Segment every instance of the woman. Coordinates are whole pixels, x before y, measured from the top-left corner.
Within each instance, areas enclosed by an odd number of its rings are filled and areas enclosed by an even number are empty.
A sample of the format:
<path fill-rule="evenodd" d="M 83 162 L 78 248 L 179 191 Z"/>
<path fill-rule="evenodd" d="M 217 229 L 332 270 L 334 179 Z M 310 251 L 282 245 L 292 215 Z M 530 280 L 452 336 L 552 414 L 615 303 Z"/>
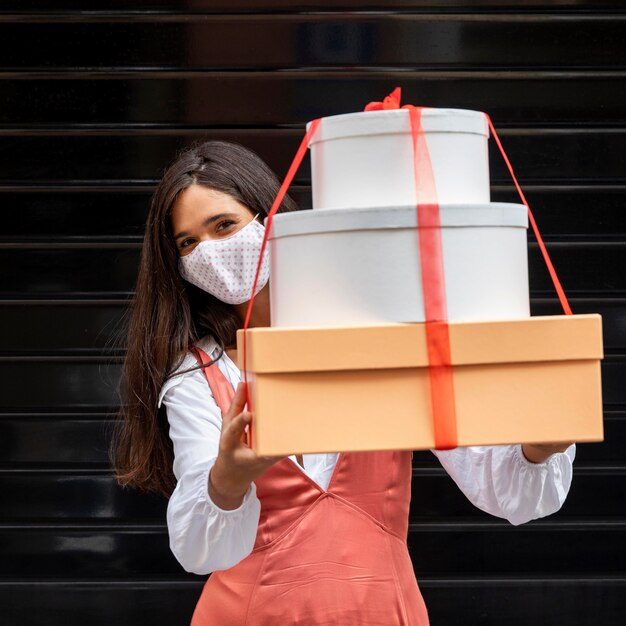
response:
<path fill-rule="evenodd" d="M 194 613 L 193 625 L 226 624 L 371 624 L 423 626 L 429 621 L 416 583 L 406 545 L 411 473 L 411 452 L 314 454 L 284 459 L 260 458 L 245 444 L 245 430 L 252 416 L 244 411 L 245 393 L 236 364 L 235 336 L 243 324 L 263 236 L 263 221 L 279 188 L 276 177 L 256 155 L 240 146 L 223 142 L 207 142 L 184 151 L 167 170 L 154 195 L 148 220 L 129 332 L 123 380 L 124 397 L 115 461 L 119 483 L 169 495 L 167 518 L 172 552 L 188 572 L 211 574 Z M 517 524 L 553 513 L 561 507 L 571 484 L 574 445 L 468 447 L 435 453 L 449 474 L 476 507 Z M 269 265 L 266 257 L 250 322 L 251 327 L 269 325 Z M 294 202 L 286 196 L 280 211 L 296 210 Z"/>

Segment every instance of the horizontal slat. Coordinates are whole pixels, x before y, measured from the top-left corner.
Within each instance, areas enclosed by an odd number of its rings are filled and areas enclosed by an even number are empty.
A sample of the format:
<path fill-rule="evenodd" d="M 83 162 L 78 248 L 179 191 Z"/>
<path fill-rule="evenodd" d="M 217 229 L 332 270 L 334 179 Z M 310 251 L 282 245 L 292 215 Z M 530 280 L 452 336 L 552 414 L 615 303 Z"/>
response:
<path fill-rule="evenodd" d="M 42 414 L 0 414 L 0 467 L 17 469 L 54 468 L 107 469 L 109 465 L 109 446 L 113 425 L 113 419 L 105 414 Z M 576 467 L 590 466 L 602 466 L 607 468 L 624 465 L 624 453 L 622 442 L 626 440 L 626 414 L 621 413 L 609 413 L 605 418 L 604 442 L 579 444 L 576 455 Z M 428 451 L 414 453 L 414 467 L 419 468 L 438 468 L 439 464 L 435 457 Z"/>
<path fill-rule="evenodd" d="M 488 626 L 527 626 L 534 623 L 543 626 L 587 626 L 593 624 L 600 626 L 613 626 L 620 624 L 626 611 L 626 580 L 584 580 L 556 581 L 541 579 L 505 580 L 499 579 L 485 582 L 462 580 L 445 582 L 425 581 L 420 583 L 429 612 L 431 623 L 440 626 L 456 626 L 460 624 Z"/>
<path fill-rule="evenodd" d="M 0 243 L 32 242 L 113 241 L 141 241 L 152 190 L 130 187 L 125 191 L 108 191 L 102 187 L 95 187 L 91 190 L 71 191 L 67 189 L 39 191 L 36 187 L 26 187 L 19 191 L 8 191 L 0 186 Z M 626 186 L 565 186 L 539 187 L 525 184 L 524 191 L 546 240 L 587 240 L 596 241 L 622 239 L 626 236 Z M 311 209 L 310 186 L 293 185 L 289 193 L 302 209 Z M 519 198 L 512 186 L 499 185 L 492 188 L 492 201 L 519 202 Z"/>
<path fill-rule="evenodd" d="M 0 208 L 3 224 L 0 228 L 0 241 L 32 240 L 37 241 L 44 239 L 55 241 L 89 237 L 98 239 L 123 241 L 132 238 L 139 240 L 142 238 L 151 195 L 151 191 L 101 192 L 97 190 L 90 192 L 43 192 L 35 190 L 27 193 L 3 193 L 0 189 Z"/>
<path fill-rule="evenodd" d="M 108 410 L 118 405 L 118 395 L 117 390 L 120 367 L 118 363 L 106 363 L 98 359 L 80 361 L 76 359 L 54 361 L 42 360 L 41 362 L 21 361 L 0 361 L 0 377 L 6 384 L 1 400 L 0 411 L 63 411 L 67 409 L 93 411 Z M 626 388 L 623 383 L 626 376 L 626 361 L 621 358 L 606 358 L 602 365 L 603 397 L 606 409 L 623 406 L 626 402 Z"/>
<path fill-rule="evenodd" d="M 24 23 L 22 19 L 0 22 L 0 68 L 100 68 L 107 71 L 113 68 L 286 68 L 357 65 L 361 67 L 371 66 L 433 68 L 531 68 L 620 68 L 626 66 L 626 52 L 621 44 L 626 23 L 625 16 L 601 17 L 580 15 L 573 29 L 571 21 L 558 16 L 478 15 L 383 15 L 305 15 L 268 18 L 257 16 L 170 17 L 154 16 L 152 21 L 130 18 L 93 23 L 69 20 L 65 23 Z M 489 46 L 482 45 L 488 38 Z"/>
<path fill-rule="evenodd" d="M 145 73 L 137 78 L 122 72 L 101 80 L 87 72 L 81 75 L 61 72 L 53 75 L 0 73 L 3 88 L 0 94 L 0 124 L 18 128 L 22 125 L 130 124 L 134 125 L 231 126 L 300 125 L 317 117 L 359 111 L 371 100 L 381 100 L 395 85 L 402 86 L 403 102 L 438 107 L 466 108 L 489 112 L 496 125 L 623 125 L 626 121 L 625 73 L 537 72 L 432 72 L 388 71 L 322 71 L 307 67 L 307 71 L 247 72 Z"/>
<path fill-rule="evenodd" d="M 1 137 L 5 149 L 0 155 L 0 182 L 14 183 L 18 180 L 42 182 L 42 178 L 56 181 L 81 179 L 95 181 L 109 180 L 154 179 L 160 176 L 167 165 L 180 149 L 204 138 L 237 141 L 265 156 L 273 152 L 275 157 L 269 163 L 280 171 L 286 170 L 298 144 L 300 131 L 274 130 L 257 130 L 235 131 L 219 130 L 204 134 L 200 131 L 174 131 L 156 134 L 119 136 L 115 131 L 106 131 L 99 135 L 84 134 L 72 136 L 15 136 Z M 57 158 L 51 160 L 48 156 L 53 152 Z"/>
<path fill-rule="evenodd" d="M 420 578 L 419 585 L 427 605 L 431 623 L 440 626 L 459 626 L 459 615 L 467 625 L 495 626 L 503 624 L 510 626 L 527 626 L 534 623 L 544 626 L 615 626 L 620 624 L 626 609 L 626 579 L 596 579 L 588 577 L 581 579 L 518 578 L 514 579 L 460 579 L 445 581 Z M 92 626 L 135 626 L 143 623 L 188 626 L 203 583 L 201 578 L 187 581 L 153 581 L 10 582 L 0 586 L 0 603 L 7 626 L 66 626 L 70 609 L 74 623 L 88 623 Z"/>
<path fill-rule="evenodd" d="M 607 296 L 615 296 L 626 292 L 626 280 L 620 280 L 617 269 L 623 267 L 626 260 L 626 246 L 619 242 L 613 244 L 557 243 L 548 246 L 550 256 L 566 293 L 573 297 L 582 293 Z M 553 296 L 554 290 L 547 268 L 537 245 L 532 243 L 529 250 L 529 277 L 531 293 Z M 613 268 L 612 263 L 616 264 Z"/>
<path fill-rule="evenodd" d="M 118 578 L 140 577 L 150 579 L 185 579 L 187 575 L 169 550 L 167 532 L 162 529 L 126 530 L 111 531 L 95 529 L 78 530 L 66 529 L 36 529 L 10 530 L 4 527 L 0 535 L 0 552 L 4 557 L 0 564 L 0 579 L 36 579 L 41 578 L 54 579 L 61 572 L 71 572 L 76 578 Z"/>
<path fill-rule="evenodd" d="M 0 327 L 12 330 L 0 335 L 0 357 L 17 356 L 65 356 L 113 354 L 121 354 L 125 347 L 124 319 L 128 311 L 128 304 L 113 302 L 92 303 L 88 300 L 69 303 L 32 300 L 12 304 L 4 303 L 0 310 Z M 598 313 L 603 316 L 604 350 L 617 353 L 626 353 L 626 299 L 606 300 L 582 300 L 573 298 L 570 303 L 575 313 Z M 531 302 L 533 315 L 548 315 L 561 314 L 562 310 L 557 300 L 535 300 Z"/>
<path fill-rule="evenodd" d="M 28 415 L 0 415 L 0 468 L 26 469 L 39 468 L 55 468 L 106 469 L 110 466 L 108 452 L 113 422 L 102 415 L 86 416 L 68 414 Z M 588 465 L 608 467 L 624 465 L 624 454 L 622 442 L 626 440 L 626 415 L 622 414 L 605 419 L 605 442 L 592 444 L 578 444 L 576 463 L 578 468 Z M 417 452 L 415 456 L 415 465 L 420 468 L 440 466 L 435 457 L 428 452 Z"/>
<path fill-rule="evenodd" d="M 12 329 L 0 337 L 0 356 L 11 354 L 82 354 L 115 353 L 125 347 L 124 325 L 123 321 L 128 312 L 127 305 L 102 303 L 92 304 L 88 302 L 80 304 L 39 305 L 35 303 L 9 306 L 5 304 L 0 309 L 0 327 Z"/>
<path fill-rule="evenodd" d="M 8 523 L 44 522 L 129 522 L 165 524 L 165 501 L 157 496 L 147 496 L 117 487 L 114 478 L 106 473 L 66 472 L 2 471 L 0 475 L 0 485 L 5 498 L 3 506 L 3 520 Z M 581 520 L 626 520 L 626 483 L 623 472 L 610 469 L 594 471 L 581 468 L 576 462 L 575 474 L 570 493 L 561 511 L 550 520 L 556 523 Z M 466 522 L 483 522 L 496 520 L 472 506 L 442 469 L 417 470 L 413 479 L 411 518 L 412 523 Z M 21 497 L 24 493 L 30 494 L 28 499 Z"/>
<path fill-rule="evenodd" d="M 549 519 L 557 523 L 570 520 L 578 520 L 625 519 L 626 506 L 618 501 L 626 496 L 626 486 L 622 485 L 625 481 L 622 473 L 611 474 L 611 470 L 593 472 L 580 467 L 575 462 L 574 469 L 574 476 L 568 496 L 561 510 Z M 478 511 L 464 496 L 447 475 L 425 476 L 417 474 L 412 483 L 412 502 L 410 520 L 416 522 L 462 519 L 493 519 L 485 513 Z M 581 450 L 591 444 L 578 445 Z"/>
<path fill-rule="evenodd" d="M 626 187 L 565 186 L 539 187 L 524 185 L 524 194 L 537 221 L 540 231 L 546 241 L 566 240 L 581 240 L 598 241 L 614 239 L 623 240 L 626 235 Z M 492 187 L 491 196 L 492 201 L 520 203 L 519 196 L 513 188 L 500 185 Z M 492 143 L 489 148 L 493 151 L 497 149 Z M 534 235 L 530 234 L 530 241 L 534 241 Z"/>
<path fill-rule="evenodd" d="M 35 295 L 54 294 L 87 294 L 118 295 L 124 298 L 134 287 L 139 254 L 137 249 L 112 249 L 96 246 L 86 249 L 30 250 L 25 249 L 13 250 L 0 250 L 0 264 L 6 267 L 12 265 L 19 268 L 19 273 L 5 273 L 0 276 L 0 292 L 5 296 L 23 294 Z"/>
<path fill-rule="evenodd" d="M 0 472 L 0 483 L 7 491 L 6 507 L 3 506 L 3 521 L 18 523 L 28 521 L 44 522 L 48 521 L 93 523 L 99 521 L 110 521 L 165 524 L 165 500 L 159 496 L 139 494 L 132 490 L 118 487 L 114 478 L 106 473 L 46 472 L 9 472 Z M 23 497 L 24 492 L 29 494 L 28 500 Z"/>
<path fill-rule="evenodd" d="M 103 416 L 57 415 L 52 414 L 41 416 L 16 415 L 9 417 L 0 415 L 0 448 L 1 468 L 24 468 L 51 467 L 62 468 L 108 468 L 110 464 L 108 452 L 113 422 Z"/>
<path fill-rule="evenodd" d="M 113 422 L 105 417 L 99 415 L 84 417 L 79 415 L 53 414 L 45 415 L 12 414 L 0 416 L 0 440 L 8 445 L 0 445 L 2 456 L 1 467 L 18 469 L 53 468 L 107 469 L 109 465 L 109 445 Z M 586 464 L 609 466 L 623 464 L 623 450 L 620 444 L 626 436 L 626 417 L 610 418 L 605 423 L 605 442 L 594 444 L 579 444 L 577 454 L 577 467 Z M 429 452 L 416 452 L 414 462 L 417 467 L 437 467 L 438 463 Z"/>
<path fill-rule="evenodd" d="M 118 405 L 119 401 L 117 390 L 120 365 L 116 363 L 109 364 L 96 361 L 76 361 L 70 363 L 65 362 L 17 363 L 0 363 L 0 376 L 4 376 L 5 383 L 1 400 L 2 404 L 1 410 L 36 411 L 63 410 L 67 409 L 93 411 L 106 411 Z"/>
<path fill-rule="evenodd" d="M 95 244 L 86 248 L 61 247 L 57 249 L 30 249 L 23 247 L 12 249 L 0 249 L 0 266 L 19 268 L 19 272 L 6 272 L 0 275 L 0 295 L 6 298 L 39 297 L 78 297 L 82 295 L 93 297 L 127 297 L 134 288 L 139 256 L 139 248 L 109 248 Z M 612 244 L 551 244 L 548 249 L 566 292 L 571 296 L 615 297 L 626 294 L 626 275 L 621 269 L 626 266 L 626 243 L 616 242 Z M 554 292 L 547 270 L 536 244 L 531 244 L 529 254 L 530 288 L 533 295 L 552 296 Z"/>
<path fill-rule="evenodd" d="M 441 531 L 428 529 L 409 532 L 408 544 L 417 578 L 432 576 L 491 576 L 505 575 L 511 571 L 511 563 L 515 562 L 515 575 L 520 576 L 586 576 L 592 574 L 606 576 L 623 574 L 623 565 L 620 547 L 626 546 L 626 528 L 622 527 L 577 530 L 561 528 L 547 530 L 533 525 L 516 527 L 504 526 L 496 528 L 456 529 L 452 526 Z"/>
<path fill-rule="evenodd" d="M 523 576 L 608 576 L 623 575 L 623 564 L 620 551 L 616 547 L 626 545 L 626 525 L 579 529 L 530 526 L 513 527 L 509 525 L 461 526 L 448 525 L 443 527 L 412 528 L 409 533 L 408 544 L 417 578 L 446 575 L 496 577 L 510 573 L 510 563 L 514 561 L 516 575 Z M 118 578 L 138 577 L 146 579 L 186 579 L 187 575 L 170 552 L 167 532 L 162 529 L 74 529 L 32 527 L 21 529 L 3 528 L 0 537 L 0 551 L 5 557 L 0 562 L 0 577 L 11 579 L 57 578 L 60 572 L 69 572 L 80 578 Z"/>
<path fill-rule="evenodd" d="M 4 136 L 0 135 L 4 149 L 0 154 L 0 184 L 22 181 L 62 180 L 152 180 L 158 177 L 180 148 L 202 139 L 216 139 L 238 142 L 257 152 L 282 177 L 292 160 L 303 134 L 301 130 L 221 129 L 205 131 L 155 131 L 145 134 L 125 134 L 91 135 L 86 132 L 75 135 Z M 521 129 L 501 132 L 501 137 L 521 183 L 569 181 L 577 178 L 579 183 L 626 182 L 626 131 L 608 130 L 541 130 Z M 510 179 L 500 156 L 491 146 L 492 181 L 509 183 Z M 299 181 L 309 181 L 309 165 L 300 167 Z M 56 159 L 50 159 L 48 154 L 56 154 Z"/>
<path fill-rule="evenodd" d="M 6 382 L 0 405 L 0 411 L 40 411 L 74 409 L 94 411 L 110 409 L 118 405 L 118 379 L 120 366 L 116 359 L 85 359 L 72 358 L 57 360 L 4 360 L 0 361 L 0 378 Z M 623 384 L 626 374 L 626 362 L 623 358 L 607 357 L 602 364 L 603 397 L 606 409 L 623 406 L 626 402 L 626 388 Z"/>
<path fill-rule="evenodd" d="M 581 505 L 585 496 L 577 487 L 580 480 L 585 487 L 590 489 L 591 475 L 586 474 L 591 467 L 598 471 L 605 470 L 610 473 L 612 466 L 619 470 L 625 466 L 624 450 L 622 442 L 626 440 L 626 415 L 622 412 L 617 413 L 607 412 L 604 418 L 604 441 L 597 443 L 582 443 L 577 444 L 574 469 L 577 476 L 570 498 L 561 514 L 574 517 L 587 515 L 583 504 Z M 440 466 L 430 451 L 415 451 L 413 458 L 413 462 L 419 482 L 420 478 L 419 469 Z M 415 496 L 421 501 L 417 492 Z"/>
<path fill-rule="evenodd" d="M 239 0 L 150 0 L 146 2 L 142 0 L 100 0 L 89 5 L 89 12 L 109 12 L 113 11 L 126 12 L 147 11 L 198 12 L 229 12 L 233 11 L 252 12 L 271 12 L 282 10 L 293 12 L 305 10 L 331 10 L 340 11 L 352 9 L 361 10 L 370 9 L 428 9 L 463 9 L 473 13 L 482 8 L 518 9 L 522 10 L 537 7 L 547 12 L 553 12 L 556 4 L 547 0 L 442 0 L 436 3 L 431 0 L 389 0 L 385 2 L 370 0 L 310 0 Z M 84 5 L 80 0 L 64 0 L 56 3 L 52 11 L 47 0 L 4 0 L 2 8 L 5 13 L 10 11 L 18 13 L 34 11 L 63 15 L 65 11 L 76 11 L 80 19 L 86 13 Z M 604 8 L 624 9 L 619 0 L 557 0 L 556 6 L 561 10 L 573 9 L 577 12 L 599 11 Z"/>
<path fill-rule="evenodd" d="M 177 626 L 188 626 L 204 580 L 194 577 L 188 581 L 170 580 L 164 583 L 150 581 L 117 583 L 113 586 L 101 580 L 94 582 L 86 581 L 58 583 L 42 582 L 0 583 L 0 604 L 3 608 L 3 625 L 8 626 L 64 626 L 87 623 L 91 626 L 135 626 L 142 624 Z"/>
<path fill-rule="evenodd" d="M 0 243 L 14 243 L 18 241 L 40 242 L 81 241 L 109 242 L 142 241 L 152 190 L 130 189 L 122 192 L 116 191 L 108 192 L 101 187 L 90 191 L 40 191 L 34 188 L 29 191 L 7 192 L 0 189 L 0 213 L 2 217 L 0 228 Z M 304 208 L 311 208 L 310 187 L 294 187 L 289 194 Z M 607 211 L 613 214 L 607 200 Z M 626 186 L 622 195 L 626 197 Z"/>

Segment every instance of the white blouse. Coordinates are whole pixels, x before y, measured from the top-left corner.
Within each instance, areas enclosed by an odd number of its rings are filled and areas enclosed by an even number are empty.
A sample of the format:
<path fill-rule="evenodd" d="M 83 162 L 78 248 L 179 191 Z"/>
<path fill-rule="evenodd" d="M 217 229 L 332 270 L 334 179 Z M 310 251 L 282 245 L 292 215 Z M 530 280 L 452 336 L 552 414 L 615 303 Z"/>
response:
<path fill-rule="evenodd" d="M 211 501 L 208 492 L 208 475 L 218 453 L 221 424 L 221 415 L 202 371 L 197 370 L 169 378 L 162 388 L 159 399 L 166 407 L 175 456 L 173 468 L 177 484 L 168 504 L 167 519 L 171 550 L 186 571 L 201 574 L 230 568 L 246 557 L 253 550 L 260 514 L 260 504 L 254 483 L 250 487 L 240 507 L 234 510 L 222 510 Z M 449 451 L 433 451 L 447 472 L 470 501 L 480 509 L 516 525 L 551 514 L 560 509 L 570 488 L 575 447 L 571 446 L 563 453 L 554 454 L 545 463 L 535 464 L 526 460 L 519 445 L 457 448 Z M 303 454 L 304 469 L 298 464 L 294 456 L 290 457 L 297 467 L 326 490 L 339 454 Z M 216 364 L 234 387 L 241 381 L 240 371 L 226 353 Z M 212 339 L 206 338 L 197 345 L 211 356 L 217 356 L 217 346 Z M 189 353 L 177 371 L 194 367 L 196 359 Z"/>

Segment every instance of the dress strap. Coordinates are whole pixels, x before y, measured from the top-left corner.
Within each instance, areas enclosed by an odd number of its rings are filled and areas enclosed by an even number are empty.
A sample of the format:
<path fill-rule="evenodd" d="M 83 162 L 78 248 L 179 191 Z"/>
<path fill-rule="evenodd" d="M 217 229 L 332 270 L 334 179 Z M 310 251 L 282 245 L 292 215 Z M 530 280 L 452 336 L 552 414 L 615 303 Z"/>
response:
<path fill-rule="evenodd" d="M 233 387 L 215 363 L 211 365 L 203 368 L 203 372 L 216 402 L 223 414 L 229 409 L 235 394 Z M 190 348 L 199 365 L 205 365 L 212 362 L 208 354 L 196 346 Z"/>

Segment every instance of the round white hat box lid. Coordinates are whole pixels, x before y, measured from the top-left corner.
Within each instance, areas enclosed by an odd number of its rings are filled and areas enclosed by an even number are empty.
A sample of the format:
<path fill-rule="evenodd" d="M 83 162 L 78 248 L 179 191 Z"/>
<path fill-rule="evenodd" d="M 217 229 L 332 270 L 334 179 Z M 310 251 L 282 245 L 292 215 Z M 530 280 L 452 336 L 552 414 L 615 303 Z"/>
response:
<path fill-rule="evenodd" d="M 313 209 L 355 208 L 410 205 L 416 203 L 413 145 L 409 113 L 406 109 L 353 113 L 322 118 L 310 142 L 313 204 Z M 490 202 L 490 186 L 488 152 L 488 125 L 484 113 L 469 110 L 432 108 L 422 110 L 422 126 L 432 165 L 439 204 L 480 204 Z"/>
<path fill-rule="evenodd" d="M 424 313 L 415 206 L 348 210 L 302 211 L 275 215 L 270 238 L 271 260 L 270 297 L 272 326 L 348 326 L 395 322 L 424 322 Z M 476 206 L 445 205 L 440 207 L 442 244 L 448 320 L 459 321 L 527 318 L 530 314 L 527 260 L 527 208 L 522 205 L 494 203 Z"/>

